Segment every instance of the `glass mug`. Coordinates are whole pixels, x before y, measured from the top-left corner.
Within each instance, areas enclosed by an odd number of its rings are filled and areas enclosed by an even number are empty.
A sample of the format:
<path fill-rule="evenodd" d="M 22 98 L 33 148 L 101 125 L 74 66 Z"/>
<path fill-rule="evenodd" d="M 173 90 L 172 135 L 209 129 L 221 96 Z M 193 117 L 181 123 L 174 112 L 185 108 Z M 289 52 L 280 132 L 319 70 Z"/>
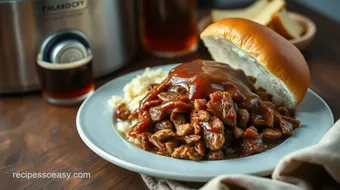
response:
<path fill-rule="evenodd" d="M 142 0 L 140 1 L 141 24 L 140 22 L 141 30 L 141 36 L 142 44 L 145 50 L 146 51 L 162 57 L 172 57 L 181 56 L 196 51 L 198 44 L 197 16 L 196 9 L 196 0 Z"/>
<path fill-rule="evenodd" d="M 51 104 L 64 105 L 70 105 L 77 104 L 81 102 L 93 93 L 95 88 L 93 72 L 92 71 L 92 62 L 93 56 L 90 51 L 88 57 L 77 61 L 70 61 L 70 63 L 53 63 L 47 62 L 42 60 L 42 56 L 40 53 L 37 57 L 37 70 L 44 98 Z"/>

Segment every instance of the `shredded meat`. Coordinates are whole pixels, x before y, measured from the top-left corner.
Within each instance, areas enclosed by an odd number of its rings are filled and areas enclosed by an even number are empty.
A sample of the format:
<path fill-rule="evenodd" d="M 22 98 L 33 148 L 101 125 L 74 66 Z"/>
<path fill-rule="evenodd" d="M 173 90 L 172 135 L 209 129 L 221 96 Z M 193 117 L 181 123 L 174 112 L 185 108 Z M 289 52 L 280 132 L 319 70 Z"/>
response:
<path fill-rule="evenodd" d="M 232 98 L 228 92 L 224 92 L 218 91 L 209 95 L 210 99 L 210 100 L 207 104 L 208 111 L 212 113 L 220 119 L 226 124 L 230 126 L 236 126 L 236 117 L 237 117 Z"/>
<path fill-rule="evenodd" d="M 191 120 L 201 121 L 205 122 L 209 121 L 210 117 L 210 115 L 208 111 L 204 110 L 194 110 L 191 115 Z"/>
<path fill-rule="evenodd" d="M 297 120 L 293 118 L 285 116 L 281 116 L 281 119 L 283 119 L 292 124 L 294 129 L 300 126 L 300 121 Z"/>
<path fill-rule="evenodd" d="M 199 154 L 198 154 L 194 148 L 189 146 L 181 146 L 176 148 L 175 148 L 171 156 L 172 157 L 183 159 L 199 160 L 203 157 Z"/>
<path fill-rule="evenodd" d="M 179 136 L 183 136 L 191 134 L 194 132 L 194 129 L 191 124 L 187 123 L 188 124 L 183 124 L 179 125 L 176 129 L 176 135 Z"/>
<path fill-rule="evenodd" d="M 188 158 L 187 154 L 188 150 L 188 147 L 184 146 L 180 146 L 180 147 L 175 148 L 171 155 L 171 157 L 179 158 L 182 159 L 186 159 Z"/>
<path fill-rule="evenodd" d="M 238 127 L 244 130 L 245 128 L 246 130 L 250 117 L 250 116 L 249 112 L 245 109 L 238 109 L 237 113 L 238 113 L 237 121 Z"/>
<path fill-rule="evenodd" d="M 295 109 L 290 109 L 283 106 L 279 106 L 275 107 L 275 110 L 282 116 L 284 116 L 292 118 L 295 116 Z"/>
<path fill-rule="evenodd" d="M 158 98 L 162 100 L 163 101 L 167 101 L 174 100 L 178 99 L 179 96 L 181 96 L 181 94 L 174 92 L 162 92 L 158 94 L 157 93 Z"/>
<path fill-rule="evenodd" d="M 257 93 L 262 100 L 267 101 L 272 101 L 272 95 L 266 92 L 261 91 Z"/>
<path fill-rule="evenodd" d="M 294 129 L 298 127 L 299 127 L 300 123 L 299 121 L 294 119 L 290 117 L 285 116 L 281 116 L 278 112 L 275 112 L 275 125 L 279 128 L 281 129 L 282 133 L 286 135 L 291 136 L 294 134 Z"/>
<path fill-rule="evenodd" d="M 172 101 L 168 101 L 161 104 L 163 105 L 160 105 L 160 109 L 165 112 L 166 111 L 176 108 L 178 108 L 182 110 L 190 111 L 191 110 L 193 106 L 190 104 L 188 104 L 180 100 L 170 100 Z"/>
<path fill-rule="evenodd" d="M 248 128 L 247 128 L 244 133 L 244 136 L 247 137 L 258 137 L 259 135 L 256 128 L 252 126 Z"/>
<path fill-rule="evenodd" d="M 282 135 L 282 133 L 280 129 L 272 128 L 267 128 L 261 131 L 263 132 L 261 133 L 264 140 L 275 140 L 279 139 Z"/>
<path fill-rule="evenodd" d="M 228 148 L 232 143 L 234 139 L 235 141 L 234 132 L 230 127 L 225 127 L 225 133 L 224 131 L 225 137 L 225 142 L 223 146 L 223 150 L 224 149 Z"/>
<path fill-rule="evenodd" d="M 256 112 L 251 115 L 252 123 L 255 126 L 267 126 L 272 127 L 274 123 L 274 106 L 272 103 L 268 102 L 262 102 L 264 109 L 260 111 Z"/>
<path fill-rule="evenodd" d="M 194 108 L 197 110 L 206 110 L 207 108 L 206 103 L 207 105 L 207 100 L 205 99 L 195 99 L 194 102 Z"/>
<path fill-rule="evenodd" d="M 207 156 L 208 158 L 208 160 L 220 160 L 224 158 L 224 155 L 222 151 L 220 150 L 216 151 L 209 151 Z"/>
<path fill-rule="evenodd" d="M 201 141 L 196 142 L 194 146 L 194 147 L 196 151 L 199 155 L 204 156 L 205 154 L 206 149 L 204 144 L 203 141 L 199 140 Z"/>
<path fill-rule="evenodd" d="M 264 151 L 265 147 L 265 146 L 261 137 L 243 137 L 240 142 L 239 147 L 240 154 L 244 156 L 247 156 L 262 152 Z"/>
<path fill-rule="evenodd" d="M 243 136 L 244 132 L 243 130 L 238 127 L 234 126 L 232 126 L 233 134 L 235 139 L 237 139 Z"/>
<path fill-rule="evenodd" d="M 173 92 L 181 94 L 183 94 L 183 95 L 187 93 L 187 90 L 183 87 L 175 85 L 173 85 L 169 88 L 169 92 Z"/>
<path fill-rule="evenodd" d="M 224 155 L 231 156 L 229 155 L 234 155 L 236 151 L 235 152 L 235 148 L 231 147 L 227 147 L 229 148 L 225 148 L 224 151 Z"/>
<path fill-rule="evenodd" d="M 300 121 L 295 119 L 295 108 L 289 108 L 283 105 L 275 105 L 272 101 L 272 95 L 262 88 L 255 89 L 256 78 L 245 75 L 243 71 L 233 69 L 225 64 L 221 64 L 208 61 L 196 61 L 195 64 L 191 63 L 183 67 L 173 69 L 162 83 L 149 85 L 147 94 L 143 99 L 139 107 L 131 113 L 125 103 L 118 106 L 115 115 L 122 120 L 137 120 L 136 124 L 130 129 L 129 136 L 136 138 L 140 143 L 140 147 L 148 151 L 175 158 L 194 160 L 216 160 L 242 157 L 260 153 L 280 143 L 293 134 L 295 129 L 300 126 Z"/>
<path fill-rule="evenodd" d="M 139 134 L 151 128 L 153 123 L 151 118 L 150 113 L 149 111 L 142 111 L 140 112 L 139 113 L 138 120 L 137 124 L 130 129 L 129 134 L 130 136 L 136 138 L 138 134 Z"/>
<path fill-rule="evenodd" d="M 150 136 L 151 138 L 151 133 L 146 132 L 139 134 L 137 137 L 137 138 L 139 141 L 141 145 L 141 146 L 144 150 L 148 150 L 149 151 L 153 149 L 153 145 L 152 144 L 149 140 Z"/>
<path fill-rule="evenodd" d="M 201 125 L 204 130 L 203 131 L 203 139 L 206 145 L 206 147 L 210 149 L 211 150 L 220 150 L 222 147 L 225 141 L 224 130 L 223 122 L 219 119 L 217 117 L 213 117 L 209 122 L 201 122 Z"/>
<path fill-rule="evenodd" d="M 164 129 L 160 130 L 156 132 L 152 135 L 151 136 L 151 137 L 159 140 L 162 141 L 164 140 L 172 137 L 176 135 L 175 134 L 173 130 L 171 129 Z"/>
<path fill-rule="evenodd" d="M 155 137 L 152 137 L 152 135 L 149 139 L 150 142 L 161 152 L 166 152 L 165 144 L 160 141 L 160 140 Z"/>
<path fill-rule="evenodd" d="M 280 126 L 283 134 L 285 134 L 290 136 L 294 134 L 294 131 L 293 124 L 287 121 L 281 117 L 280 122 Z"/>
<path fill-rule="evenodd" d="M 155 131 L 158 131 L 164 129 L 172 129 L 170 130 L 174 129 L 173 124 L 168 120 L 167 119 L 154 123 L 154 127 Z"/>
<path fill-rule="evenodd" d="M 193 147 L 190 147 L 190 148 L 187 154 L 190 160 L 192 160 L 196 161 L 202 159 L 202 156 L 198 153 L 197 153 Z"/>
<path fill-rule="evenodd" d="M 174 152 L 175 148 L 179 145 L 177 143 L 173 142 L 167 142 L 165 143 L 165 147 L 166 149 L 168 154 L 170 155 Z"/>
<path fill-rule="evenodd" d="M 191 144 L 196 142 L 200 140 L 201 138 L 201 136 L 199 135 L 189 135 L 184 137 L 184 141 L 188 144 Z"/>
<path fill-rule="evenodd" d="M 185 115 L 180 113 L 172 112 L 170 118 L 170 119 L 173 123 L 176 128 L 180 127 L 179 126 L 179 125 L 187 123 L 187 120 Z"/>
<path fill-rule="evenodd" d="M 279 106 L 274 109 L 281 115 L 284 116 L 289 116 L 289 112 L 287 108 L 283 106 Z"/>
<path fill-rule="evenodd" d="M 157 122 L 163 120 L 166 116 L 167 114 L 163 111 L 162 111 L 160 107 L 156 106 L 158 107 L 151 107 L 150 110 L 151 119 L 155 122 Z"/>
<path fill-rule="evenodd" d="M 127 107 L 125 103 L 124 103 L 120 105 L 119 105 L 116 110 L 117 117 L 122 120 L 127 120 L 129 118 L 130 112 Z"/>

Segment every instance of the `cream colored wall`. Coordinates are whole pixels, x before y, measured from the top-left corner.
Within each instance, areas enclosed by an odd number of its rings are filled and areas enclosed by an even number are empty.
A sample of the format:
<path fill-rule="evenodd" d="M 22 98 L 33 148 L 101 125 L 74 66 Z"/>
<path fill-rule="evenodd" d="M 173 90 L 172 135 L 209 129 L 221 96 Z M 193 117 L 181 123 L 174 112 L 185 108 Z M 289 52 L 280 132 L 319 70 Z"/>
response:
<path fill-rule="evenodd" d="M 313 9 L 331 18 L 340 22 L 340 0 L 296 0 L 298 3 Z M 252 2 L 255 0 L 215 0 L 216 4 L 221 4 L 225 5 L 235 3 L 240 3 L 240 2 L 244 3 L 248 2 Z M 293 1 L 291 0 L 286 0 L 289 1 Z"/>

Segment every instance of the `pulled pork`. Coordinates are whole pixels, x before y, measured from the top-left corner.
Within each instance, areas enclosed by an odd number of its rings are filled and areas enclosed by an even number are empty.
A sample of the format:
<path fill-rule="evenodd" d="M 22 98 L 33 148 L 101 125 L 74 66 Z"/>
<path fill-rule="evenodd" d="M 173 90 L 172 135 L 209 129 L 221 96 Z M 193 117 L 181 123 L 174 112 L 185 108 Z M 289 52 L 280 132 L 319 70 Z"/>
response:
<path fill-rule="evenodd" d="M 131 118 L 138 118 L 138 122 L 129 132 L 130 136 L 138 139 L 143 149 L 163 155 L 181 159 L 200 160 L 216 160 L 247 156 L 262 152 L 278 144 L 288 137 L 294 135 L 294 129 L 300 126 L 300 122 L 293 118 L 294 110 L 281 105 L 276 105 L 272 102 L 272 96 L 262 88 L 255 89 L 253 82 L 257 80 L 252 77 L 248 78 L 240 71 L 232 69 L 222 65 L 215 65 L 209 62 L 209 68 L 205 68 L 204 62 L 200 64 L 202 71 L 197 68 L 196 65 L 186 65 L 195 68 L 196 75 L 191 76 L 190 72 L 182 74 L 186 69 L 177 70 L 177 75 L 172 71 L 167 80 L 160 84 L 153 84 L 149 86 L 149 93 L 142 101 L 139 109 L 131 113 L 127 110 L 125 103 L 118 107 L 116 112 L 117 117 L 123 120 Z M 184 85 L 173 84 L 173 81 L 181 81 L 184 75 L 192 78 L 185 81 Z M 232 77 L 219 76 L 220 70 L 227 70 L 229 74 L 235 72 Z M 211 66 L 215 76 L 207 75 Z M 181 75 L 179 79 L 171 80 L 171 73 L 173 76 Z M 233 81 L 237 76 L 240 83 Z"/>

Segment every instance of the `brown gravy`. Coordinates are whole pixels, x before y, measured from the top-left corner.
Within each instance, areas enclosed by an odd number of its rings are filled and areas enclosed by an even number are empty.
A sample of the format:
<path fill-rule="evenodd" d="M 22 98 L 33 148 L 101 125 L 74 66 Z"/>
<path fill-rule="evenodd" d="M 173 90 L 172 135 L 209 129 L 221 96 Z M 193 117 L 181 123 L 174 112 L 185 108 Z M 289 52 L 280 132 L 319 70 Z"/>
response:
<path fill-rule="evenodd" d="M 226 91 L 231 92 L 233 98 L 238 99 L 243 99 L 248 96 L 254 94 L 249 91 L 254 89 L 252 82 L 248 79 L 242 70 L 236 70 L 225 64 L 218 63 L 211 61 L 203 61 L 195 60 L 195 61 L 182 64 L 175 68 L 169 73 L 169 77 L 167 83 L 173 85 L 179 85 L 187 89 L 189 93 L 188 95 L 191 100 L 201 98 L 207 98 L 212 93 L 216 91 Z"/>
<path fill-rule="evenodd" d="M 188 92 L 188 96 L 190 100 L 209 97 L 209 94 L 218 91 L 225 91 L 229 93 L 233 99 L 239 103 L 242 108 L 250 109 L 260 117 L 267 114 L 274 114 L 269 111 L 273 109 L 273 104 L 262 101 L 254 92 L 255 88 L 253 84 L 243 71 L 238 69 L 232 69 L 229 65 L 212 61 L 202 60 L 196 60 L 179 65 L 171 70 L 167 78 L 157 87 L 151 90 L 149 94 L 143 99 L 140 108 L 141 110 L 145 110 L 147 102 L 157 98 L 157 94 L 172 85 L 176 85 L 184 87 Z M 272 126 L 272 123 L 268 124 Z"/>
<path fill-rule="evenodd" d="M 191 100 L 202 98 L 207 98 L 212 93 L 216 91 L 228 91 L 233 97 L 233 99 L 241 100 L 245 100 L 249 97 L 257 97 L 257 95 L 251 92 L 255 89 L 252 83 L 244 73 L 242 70 L 236 70 L 225 64 L 217 63 L 213 61 L 199 60 L 195 60 L 191 62 L 184 63 L 178 66 L 171 70 L 167 78 L 163 83 L 153 90 L 143 99 L 141 108 L 146 102 L 155 98 L 155 95 L 161 91 L 165 88 L 170 85 L 178 85 L 186 88 L 189 93 L 188 96 Z"/>

